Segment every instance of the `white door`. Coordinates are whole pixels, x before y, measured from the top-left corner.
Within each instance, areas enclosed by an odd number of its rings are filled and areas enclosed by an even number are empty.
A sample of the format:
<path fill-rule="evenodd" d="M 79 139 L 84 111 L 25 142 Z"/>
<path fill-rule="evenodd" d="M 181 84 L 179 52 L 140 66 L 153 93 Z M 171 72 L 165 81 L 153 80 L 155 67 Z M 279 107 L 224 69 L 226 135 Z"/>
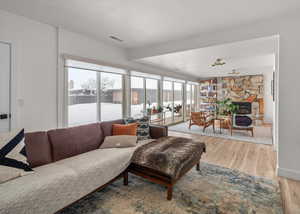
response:
<path fill-rule="evenodd" d="M 2 132 L 6 132 L 10 130 L 10 71 L 11 73 L 10 58 L 11 54 L 10 53 L 11 49 L 9 44 L 4 43 L 0 42 L 0 133 Z"/>

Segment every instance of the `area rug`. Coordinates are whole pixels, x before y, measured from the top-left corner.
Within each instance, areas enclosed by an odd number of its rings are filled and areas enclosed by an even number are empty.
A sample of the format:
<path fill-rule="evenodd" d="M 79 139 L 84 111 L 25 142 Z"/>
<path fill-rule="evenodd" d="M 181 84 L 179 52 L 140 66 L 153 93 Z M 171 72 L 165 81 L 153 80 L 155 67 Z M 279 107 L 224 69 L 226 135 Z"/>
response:
<path fill-rule="evenodd" d="M 151 183 L 141 178 L 131 175 L 129 181 L 129 186 L 123 186 L 122 179 L 116 182 L 102 190 L 96 192 L 86 197 L 75 204 L 61 211 L 60 214 L 81 214 L 85 213 L 90 214 L 249 214 L 283 214 L 282 203 L 279 186 L 277 182 L 263 178 L 251 176 L 241 172 L 205 163 L 201 163 L 201 170 L 200 172 L 193 169 L 182 178 L 175 186 L 172 201 L 166 201 L 166 190 L 163 186 Z"/>
<path fill-rule="evenodd" d="M 252 142 L 253 143 L 266 144 L 271 145 L 272 143 L 272 132 L 270 127 L 254 127 L 254 137 L 250 137 L 250 132 L 235 130 L 234 131 L 232 137 L 228 129 L 222 129 L 222 133 L 218 132 L 220 131 L 219 127 L 216 127 L 216 130 L 214 134 L 212 126 L 206 128 L 205 132 L 203 132 L 203 127 L 196 126 L 192 126 L 191 129 L 188 128 L 189 126 L 188 122 L 183 122 L 185 123 L 180 123 L 172 126 L 168 126 L 170 131 L 174 131 L 186 133 L 197 134 L 206 136 L 219 137 L 227 139 L 242 141 Z"/>

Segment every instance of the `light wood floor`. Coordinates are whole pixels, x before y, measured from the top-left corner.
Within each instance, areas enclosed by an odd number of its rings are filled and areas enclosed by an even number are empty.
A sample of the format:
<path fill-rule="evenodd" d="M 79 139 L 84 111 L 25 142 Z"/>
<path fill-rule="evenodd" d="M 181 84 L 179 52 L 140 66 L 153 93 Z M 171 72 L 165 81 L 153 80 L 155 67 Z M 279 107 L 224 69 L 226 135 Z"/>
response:
<path fill-rule="evenodd" d="M 250 143 L 219 138 L 196 135 L 197 134 L 187 134 L 176 132 L 169 132 L 169 136 L 177 136 L 203 140 L 206 144 L 207 148 L 206 154 L 202 156 L 201 161 L 229 168 L 236 169 L 255 176 L 262 176 L 271 179 L 279 180 L 285 212 L 287 214 L 300 214 L 300 181 L 296 181 L 276 176 L 276 152 L 274 152 L 272 146 L 259 144 Z"/>

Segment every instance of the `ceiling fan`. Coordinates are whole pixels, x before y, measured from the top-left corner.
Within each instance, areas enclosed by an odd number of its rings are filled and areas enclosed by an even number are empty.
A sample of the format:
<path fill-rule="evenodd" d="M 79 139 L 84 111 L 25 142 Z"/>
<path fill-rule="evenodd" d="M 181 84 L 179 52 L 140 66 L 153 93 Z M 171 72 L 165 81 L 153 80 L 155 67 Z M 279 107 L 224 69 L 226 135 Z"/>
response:
<path fill-rule="evenodd" d="M 217 58 L 215 62 L 212 64 L 211 63 L 211 67 L 220 66 L 224 65 L 227 63 L 223 60 L 225 59 L 219 58 Z"/>

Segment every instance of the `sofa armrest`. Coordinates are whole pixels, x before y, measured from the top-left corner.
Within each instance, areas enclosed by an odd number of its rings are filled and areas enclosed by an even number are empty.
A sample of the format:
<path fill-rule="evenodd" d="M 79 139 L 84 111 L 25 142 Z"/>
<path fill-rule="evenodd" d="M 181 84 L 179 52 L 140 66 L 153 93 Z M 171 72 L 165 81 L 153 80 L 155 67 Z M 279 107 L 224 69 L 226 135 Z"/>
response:
<path fill-rule="evenodd" d="M 154 125 L 150 125 L 150 134 L 151 138 L 156 139 L 161 138 L 159 137 L 164 137 L 168 136 L 168 127 L 166 126 Z"/>

